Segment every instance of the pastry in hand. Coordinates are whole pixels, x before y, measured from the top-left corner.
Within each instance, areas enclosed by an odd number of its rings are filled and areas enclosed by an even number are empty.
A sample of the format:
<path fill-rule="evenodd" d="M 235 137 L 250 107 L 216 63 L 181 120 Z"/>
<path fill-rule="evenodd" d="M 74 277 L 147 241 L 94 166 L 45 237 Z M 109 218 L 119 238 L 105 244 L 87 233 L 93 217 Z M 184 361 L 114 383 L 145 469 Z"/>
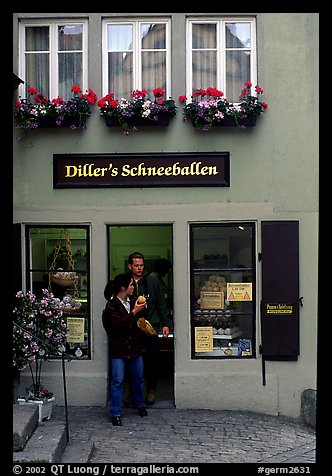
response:
<path fill-rule="evenodd" d="M 138 297 L 137 302 L 140 304 L 146 303 L 146 299 L 145 297 L 141 295 L 141 296 Z"/>

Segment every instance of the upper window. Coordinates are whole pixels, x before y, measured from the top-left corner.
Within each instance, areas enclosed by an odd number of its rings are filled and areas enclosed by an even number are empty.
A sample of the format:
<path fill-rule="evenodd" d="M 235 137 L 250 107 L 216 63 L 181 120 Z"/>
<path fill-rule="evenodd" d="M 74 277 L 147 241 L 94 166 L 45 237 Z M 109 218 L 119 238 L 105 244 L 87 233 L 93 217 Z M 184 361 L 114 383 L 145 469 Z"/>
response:
<path fill-rule="evenodd" d="M 257 85 L 255 34 L 255 19 L 226 19 L 216 20 L 188 20 L 188 43 L 187 66 L 187 96 L 190 97 L 194 89 L 214 87 L 222 91 L 227 99 L 231 102 L 237 102 L 244 83 L 249 81 Z"/>
<path fill-rule="evenodd" d="M 19 76 L 24 79 L 25 83 L 22 87 L 23 91 L 22 95 L 26 97 L 27 87 L 34 87 L 38 92 L 49 98 L 61 97 L 66 100 L 72 96 L 71 87 L 76 84 L 83 90 L 87 89 L 87 26 L 85 22 L 62 22 L 48 22 L 20 23 L 20 71 Z"/>
<path fill-rule="evenodd" d="M 130 98 L 133 91 L 145 89 L 149 92 L 158 87 L 162 88 L 166 93 L 167 98 L 170 94 L 170 25 L 168 21 L 154 21 L 150 19 L 147 21 L 108 21 L 104 23 L 103 86 L 103 94 L 113 92 L 117 98 Z"/>

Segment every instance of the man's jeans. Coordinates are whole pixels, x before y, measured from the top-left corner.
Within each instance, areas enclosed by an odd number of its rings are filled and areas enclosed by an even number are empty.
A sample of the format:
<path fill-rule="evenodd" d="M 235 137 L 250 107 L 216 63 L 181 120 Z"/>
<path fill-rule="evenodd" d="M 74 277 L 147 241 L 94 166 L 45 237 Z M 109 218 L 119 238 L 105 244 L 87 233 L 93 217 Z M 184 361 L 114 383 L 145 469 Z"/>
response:
<path fill-rule="evenodd" d="M 126 362 L 127 363 L 130 371 L 132 395 L 134 407 L 138 408 L 144 406 L 144 383 L 143 364 L 142 357 L 141 356 L 131 359 L 111 358 L 112 374 L 110 390 L 110 412 L 111 416 L 121 416 L 121 410 L 125 369 Z"/>

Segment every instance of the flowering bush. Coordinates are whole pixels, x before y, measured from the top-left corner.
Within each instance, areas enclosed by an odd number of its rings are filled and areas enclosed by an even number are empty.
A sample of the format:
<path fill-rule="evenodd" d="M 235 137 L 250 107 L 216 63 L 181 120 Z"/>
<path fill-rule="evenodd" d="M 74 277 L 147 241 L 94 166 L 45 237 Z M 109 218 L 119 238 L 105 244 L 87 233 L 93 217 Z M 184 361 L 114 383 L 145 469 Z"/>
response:
<path fill-rule="evenodd" d="M 43 120 L 48 119 L 51 125 L 61 126 L 62 125 L 68 125 L 70 129 L 86 128 L 86 121 L 91 112 L 90 106 L 96 103 L 97 97 L 93 90 L 89 88 L 84 95 L 79 86 L 73 86 L 71 90 L 74 93 L 74 97 L 66 101 L 60 97 L 50 100 L 41 94 L 37 92 L 35 88 L 28 88 L 29 97 L 25 99 L 19 98 L 15 105 L 15 110 L 14 115 L 17 123 L 17 127 L 21 129 L 25 132 L 38 128 Z"/>
<path fill-rule="evenodd" d="M 42 289 L 42 298 L 38 298 L 29 290 L 25 295 L 21 290 L 16 294 L 17 304 L 13 311 L 14 316 L 13 321 L 13 368 L 19 371 L 23 370 L 29 365 L 32 379 L 32 385 L 26 389 L 26 399 L 31 398 L 33 394 L 37 398 L 48 398 L 52 395 L 40 384 L 42 361 L 53 355 L 57 355 L 63 348 L 66 341 L 67 331 L 66 324 L 62 317 L 63 312 L 60 307 L 60 299 L 56 298 L 46 289 Z"/>
<path fill-rule="evenodd" d="M 265 91 L 257 85 L 255 89 L 257 96 L 250 95 L 250 91 L 252 86 L 251 82 L 246 82 L 240 96 L 240 102 L 237 104 L 230 103 L 224 96 L 223 92 L 211 87 L 205 89 L 196 89 L 192 95 L 192 101 L 184 106 L 183 113 L 184 119 L 191 118 L 193 125 L 204 131 L 208 131 L 214 124 L 222 124 L 222 120 L 228 117 L 233 117 L 237 126 L 242 128 L 246 128 L 245 119 L 249 116 L 254 115 L 256 116 L 265 111 L 268 107 L 266 103 L 259 100 L 258 95 Z M 178 100 L 182 103 L 187 100 L 187 96 L 179 96 Z"/>
<path fill-rule="evenodd" d="M 176 113 L 176 108 L 174 100 L 170 99 L 164 99 L 165 93 L 162 88 L 157 88 L 153 90 L 154 100 L 149 99 L 148 93 L 146 89 L 133 91 L 131 101 L 122 97 L 119 101 L 114 98 L 114 93 L 109 93 L 98 101 L 98 105 L 102 114 L 109 117 L 114 118 L 123 129 L 124 134 L 127 135 L 132 131 L 136 131 L 137 129 L 136 125 L 132 126 L 130 124 L 135 124 L 135 120 L 140 119 L 146 119 L 152 121 L 157 121 L 159 116 L 164 112 L 173 117 Z"/>

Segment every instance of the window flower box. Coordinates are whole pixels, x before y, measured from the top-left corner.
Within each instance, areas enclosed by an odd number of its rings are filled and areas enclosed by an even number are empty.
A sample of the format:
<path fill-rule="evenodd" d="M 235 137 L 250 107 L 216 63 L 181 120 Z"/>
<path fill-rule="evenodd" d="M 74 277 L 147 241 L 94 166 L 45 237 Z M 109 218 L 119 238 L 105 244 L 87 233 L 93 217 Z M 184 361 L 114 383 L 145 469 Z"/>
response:
<path fill-rule="evenodd" d="M 251 82 L 246 82 L 240 96 L 240 102 L 237 104 L 232 104 L 224 97 L 223 92 L 211 87 L 206 90 L 200 89 L 194 91 L 192 97 L 192 101 L 184 106 L 183 112 L 184 120 L 191 120 L 193 126 L 198 128 L 206 133 L 210 128 L 215 126 L 224 127 L 238 127 L 242 129 L 255 126 L 257 116 L 268 109 L 268 105 L 258 99 L 258 95 L 263 93 L 263 89 L 258 86 L 254 87 L 257 96 L 253 96 L 249 93 L 252 86 Z M 179 96 L 179 102 L 183 102 L 187 101 L 186 96 Z"/>
<path fill-rule="evenodd" d="M 132 128 L 134 127 L 149 126 L 168 126 L 171 118 L 174 117 L 168 112 L 160 112 L 154 119 L 150 119 L 145 117 L 135 116 L 130 117 L 126 119 L 128 126 Z M 104 116 L 107 127 L 122 126 L 118 118 L 111 116 L 106 115 Z"/>
<path fill-rule="evenodd" d="M 92 89 L 87 90 L 86 94 L 83 94 L 79 86 L 73 86 L 72 90 L 74 97 L 66 101 L 59 97 L 51 101 L 41 94 L 37 93 L 36 88 L 28 88 L 29 98 L 20 100 L 16 102 L 14 115 L 18 128 L 23 130 L 24 134 L 36 128 L 59 127 L 67 127 L 71 129 L 85 129 L 87 120 L 91 113 L 90 106 L 97 102 L 97 97 Z"/>
<path fill-rule="evenodd" d="M 127 135 L 133 131 L 137 131 L 140 126 L 168 126 L 171 118 L 176 114 L 176 108 L 174 100 L 170 99 L 163 99 L 165 93 L 160 87 L 153 90 L 154 101 L 149 99 L 147 90 L 143 89 L 142 91 L 137 90 L 133 91 L 131 101 L 123 98 L 119 101 L 115 99 L 113 93 L 108 94 L 98 101 L 101 113 L 104 116 L 107 127 L 121 126 L 123 130 L 123 134 Z"/>

